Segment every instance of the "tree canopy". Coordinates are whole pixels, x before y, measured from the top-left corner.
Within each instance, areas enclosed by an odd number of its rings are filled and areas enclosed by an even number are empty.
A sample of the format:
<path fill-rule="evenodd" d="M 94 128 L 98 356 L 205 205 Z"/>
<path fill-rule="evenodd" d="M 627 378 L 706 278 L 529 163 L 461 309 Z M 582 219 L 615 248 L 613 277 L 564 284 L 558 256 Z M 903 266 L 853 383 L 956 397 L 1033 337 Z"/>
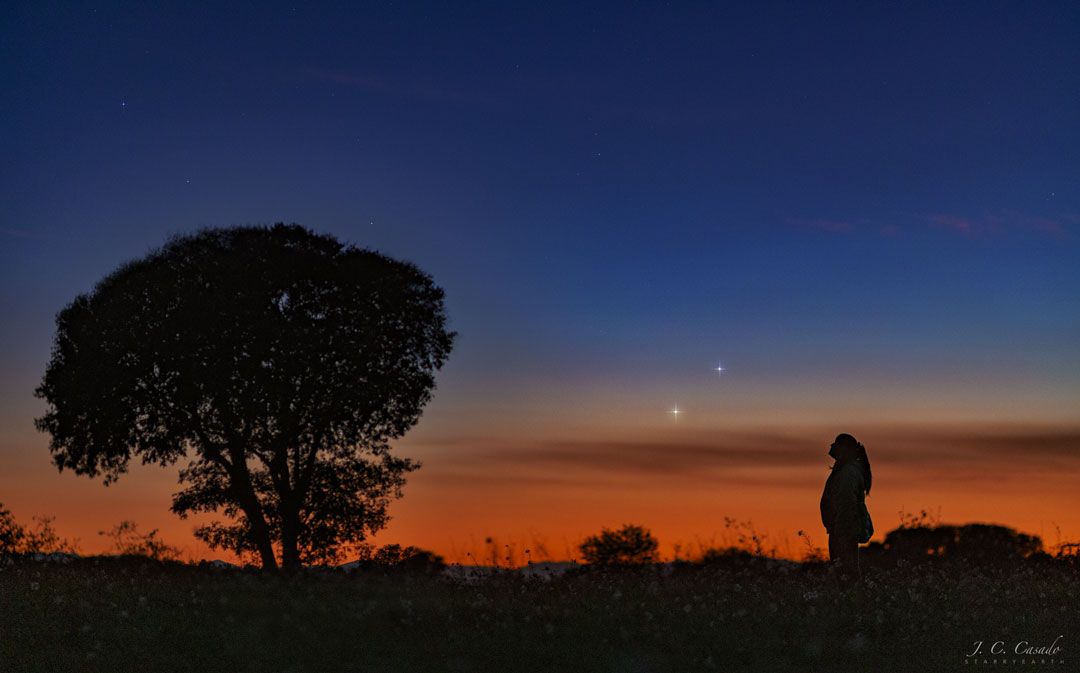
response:
<path fill-rule="evenodd" d="M 415 266 L 293 225 L 213 229 L 176 237 L 144 258 L 124 264 L 58 313 L 54 350 L 37 394 L 49 404 L 36 426 L 51 435 L 50 451 L 57 467 L 111 482 L 124 472 L 132 456 L 165 466 L 187 459 L 171 509 L 180 515 L 216 511 L 226 519 L 199 528 L 195 534 L 212 546 L 260 556 L 264 568 L 277 568 L 276 548 L 284 567 L 338 559 L 345 548 L 386 525 L 389 501 L 400 496 L 406 474 L 420 464 L 392 454 L 388 445 L 416 423 L 435 386 L 434 374 L 448 358 L 455 334 L 447 330 L 443 290 Z"/>
<path fill-rule="evenodd" d="M 642 526 L 628 524 L 617 530 L 603 529 L 601 534 L 588 537 L 578 548 L 586 562 L 591 564 L 611 566 L 638 565 L 655 562 L 658 558 L 658 541 L 648 529 Z"/>

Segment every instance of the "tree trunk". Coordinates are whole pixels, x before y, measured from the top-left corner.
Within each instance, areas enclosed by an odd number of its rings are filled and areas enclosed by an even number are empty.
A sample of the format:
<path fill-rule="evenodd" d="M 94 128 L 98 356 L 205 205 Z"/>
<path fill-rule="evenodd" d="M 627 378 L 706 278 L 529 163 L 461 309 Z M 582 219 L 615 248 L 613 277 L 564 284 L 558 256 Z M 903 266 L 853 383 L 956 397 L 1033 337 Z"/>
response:
<path fill-rule="evenodd" d="M 261 557 L 263 570 L 277 571 L 278 567 L 269 530 L 262 512 L 261 506 L 251 484 L 246 465 L 241 456 L 239 462 L 234 455 L 231 471 L 231 487 L 251 527 L 254 541 Z"/>
<path fill-rule="evenodd" d="M 282 498 L 280 513 L 282 521 L 282 568 L 288 572 L 294 572 L 301 567 L 298 546 L 299 529 L 300 525 L 298 508 L 293 498 Z"/>
<path fill-rule="evenodd" d="M 263 570 L 277 571 L 278 567 L 268 527 L 262 514 L 261 508 L 256 500 L 253 514 L 247 506 L 243 508 L 252 528 L 252 533 L 262 561 Z"/>
<path fill-rule="evenodd" d="M 299 540 L 300 526 L 299 517 L 292 512 L 282 512 L 281 543 L 281 567 L 290 573 L 300 568 L 300 559 Z"/>

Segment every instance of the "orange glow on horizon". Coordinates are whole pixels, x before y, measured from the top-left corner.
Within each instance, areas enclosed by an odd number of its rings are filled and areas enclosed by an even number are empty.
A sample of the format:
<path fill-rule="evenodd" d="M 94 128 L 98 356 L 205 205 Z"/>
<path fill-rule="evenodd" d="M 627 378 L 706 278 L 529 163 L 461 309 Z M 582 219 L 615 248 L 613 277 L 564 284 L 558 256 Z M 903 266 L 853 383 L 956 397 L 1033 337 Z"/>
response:
<path fill-rule="evenodd" d="M 410 476 L 404 498 L 392 504 L 390 525 L 371 542 L 413 545 L 434 551 L 451 563 L 491 562 L 492 548 L 516 562 L 571 559 L 585 536 L 629 523 L 647 526 L 660 540 L 662 556 L 692 556 L 705 548 L 738 545 L 744 522 L 761 537 L 763 548 L 785 558 L 803 558 L 808 540 L 822 550 L 828 543 L 818 515 L 818 501 L 831 462 L 826 453 L 831 436 L 822 429 L 713 431 L 679 427 L 644 433 L 584 435 L 569 439 L 505 437 L 436 438 L 429 433 L 398 445 L 397 452 L 421 459 L 425 466 Z M 1080 500 L 1074 486 L 1080 470 L 1080 428 L 1060 426 L 1004 426 L 992 428 L 954 425 L 921 427 L 867 426 L 853 433 L 866 445 L 875 474 L 868 502 L 879 541 L 900 523 L 899 512 L 929 511 L 944 523 L 992 522 L 1040 536 L 1047 548 L 1080 538 Z M 191 535 L 197 521 L 179 519 L 168 510 L 177 469 L 136 465 L 112 487 L 67 472 L 57 475 L 42 446 L 32 454 L 37 459 L 14 463 L 2 504 L 25 526 L 35 516 L 50 516 L 60 536 L 78 540 L 81 553 L 108 553 L 111 540 L 98 535 L 123 520 L 134 520 L 142 533 L 158 528 L 162 540 L 182 549 L 184 559 L 233 559 L 229 553 L 211 551 Z"/>

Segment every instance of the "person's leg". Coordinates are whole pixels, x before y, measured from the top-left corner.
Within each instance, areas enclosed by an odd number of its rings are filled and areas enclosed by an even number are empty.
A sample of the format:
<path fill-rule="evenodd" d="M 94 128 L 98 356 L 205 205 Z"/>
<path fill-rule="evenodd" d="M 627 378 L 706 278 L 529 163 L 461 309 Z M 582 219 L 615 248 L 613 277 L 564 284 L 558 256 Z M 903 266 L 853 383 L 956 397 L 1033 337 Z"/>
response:
<path fill-rule="evenodd" d="M 861 578 L 861 570 L 859 566 L 858 549 L 858 541 L 854 538 L 845 538 L 835 535 L 829 535 L 829 554 L 841 586 L 849 586 Z"/>
<path fill-rule="evenodd" d="M 841 562 L 843 566 L 842 571 L 848 574 L 853 582 L 861 579 L 861 572 L 858 549 L 858 542 L 854 539 L 845 540 L 841 550 Z"/>

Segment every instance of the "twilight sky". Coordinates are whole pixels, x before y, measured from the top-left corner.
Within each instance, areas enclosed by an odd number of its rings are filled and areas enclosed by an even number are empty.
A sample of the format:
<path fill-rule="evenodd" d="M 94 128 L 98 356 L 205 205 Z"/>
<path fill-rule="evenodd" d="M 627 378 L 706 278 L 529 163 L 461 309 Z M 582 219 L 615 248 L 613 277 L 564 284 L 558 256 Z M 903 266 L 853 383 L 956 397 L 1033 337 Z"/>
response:
<path fill-rule="evenodd" d="M 1080 45 L 1080 6 L 1073 2 L 873 3 L 582 3 L 463 7 L 456 3 L 259 4 L 257 9 L 183 3 L 60 3 L 6 2 L 0 10 L 0 316 L 0 501 L 21 520 L 47 514 L 88 552 L 105 548 L 97 533 L 127 517 L 202 556 L 190 528 L 167 512 L 177 470 L 138 467 L 112 487 L 56 470 L 32 421 L 44 408 L 32 395 L 48 359 L 56 312 L 122 262 L 199 227 L 293 222 L 415 262 L 444 287 L 457 342 L 426 415 L 398 449 L 423 461 L 380 540 L 416 544 L 457 558 L 489 537 L 547 546 L 555 557 L 600 526 L 647 524 L 664 543 L 723 540 L 723 516 L 749 521 L 779 542 L 803 528 L 824 544 L 816 504 L 830 464 L 826 451 L 837 432 L 851 432 L 866 445 L 876 476 L 868 503 L 881 536 L 896 525 L 898 510 L 938 509 L 945 521 L 994 521 L 1045 536 L 1080 537 Z"/>

